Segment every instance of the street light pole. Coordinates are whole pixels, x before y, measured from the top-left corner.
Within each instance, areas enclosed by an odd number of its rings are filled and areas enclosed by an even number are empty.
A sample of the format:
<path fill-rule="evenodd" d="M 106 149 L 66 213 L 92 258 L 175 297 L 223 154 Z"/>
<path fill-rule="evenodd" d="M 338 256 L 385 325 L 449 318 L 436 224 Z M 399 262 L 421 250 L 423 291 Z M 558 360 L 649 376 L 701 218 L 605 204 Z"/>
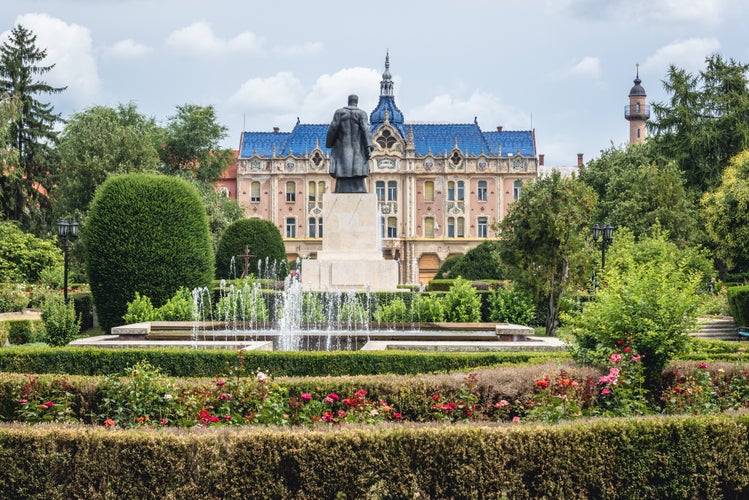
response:
<path fill-rule="evenodd" d="M 60 219 L 57 224 L 58 235 L 63 242 L 64 256 L 64 281 L 63 285 L 64 301 L 66 305 L 68 302 L 68 281 L 69 259 L 69 241 L 76 238 L 79 224 L 74 220 L 69 221 L 65 219 Z"/>
<path fill-rule="evenodd" d="M 610 245 L 613 239 L 613 235 L 615 228 L 608 223 L 602 226 L 595 224 L 592 229 L 594 241 L 597 243 L 600 237 L 601 241 L 601 267 L 603 271 L 605 268 L 605 256 L 606 250 Z"/>

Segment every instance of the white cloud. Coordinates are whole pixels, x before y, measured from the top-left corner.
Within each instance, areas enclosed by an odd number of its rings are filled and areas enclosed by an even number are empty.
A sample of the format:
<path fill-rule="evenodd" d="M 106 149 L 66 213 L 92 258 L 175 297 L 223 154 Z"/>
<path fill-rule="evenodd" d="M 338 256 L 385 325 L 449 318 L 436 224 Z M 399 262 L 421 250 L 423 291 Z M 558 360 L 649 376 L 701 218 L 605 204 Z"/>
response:
<path fill-rule="evenodd" d="M 298 110 L 304 94 L 303 83 L 290 72 L 281 72 L 267 78 L 254 78 L 246 81 L 230 98 L 231 103 L 248 110 L 261 111 L 272 110 L 281 112 Z"/>
<path fill-rule="evenodd" d="M 314 122 L 325 123 L 330 121 L 334 110 L 346 105 L 348 95 L 356 93 L 359 97 L 359 108 L 366 110 L 373 110 L 377 104 L 379 93 L 379 83 L 381 79 L 381 73 L 371 68 L 355 67 L 342 69 L 332 75 L 324 74 L 319 77 L 309 93 L 305 96 L 300 115 L 306 123 Z"/>
<path fill-rule="evenodd" d="M 702 24 L 714 24 L 720 22 L 730 9 L 728 0 L 608 0 L 604 1 L 596 0 L 546 0 L 545 4 L 547 12 L 553 15 L 563 12 L 570 12 L 574 17 L 590 19 L 619 19 L 627 23 L 637 20 L 638 23 L 677 23 L 692 22 Z"/>
<path fill-rule="evenodd" d="M 565 75 L 570 77 L 592 79 L 598 80 L 601 76 L 601 62 L 599 58 L 587 56 L 583 58 L 565 72 Z"/>
<path fill-rule="evenodd" d="M 220 55 L 228 53 L 261 53 L 264 40 L 250 31 L 243 32 L 231 39 L 220 38 L 213 32 L 213 28 L 205 21 L 200 21 L 172 32 L 166 40 L 166 45 L 189 55 L 200 57 L 207 57 Z"/>
<path fill-rule="evenodd" d="M 143 57 L 153 52 L 152 48 L 146 45 L 136 42 L 131 39 L 127 39 L 118 42 L 105 50 L 105 55 L 110 58 L 115 59 L 135 59 Z"/>
<path fill-rule="evenodd" d="M 307 42 L 302 44 L 287 46 L 279 46 L 274 48 L 273 50 L 276 55 L 287 57 L 294 56 L 298 56 L 315 55 L 320 54 L 324 48 L 323 42 Z"/>
<path fill-rule="evenodd" d="M 693 72 L 702 68 L 706 57 L 716 52 L 720 47 L 720 42 L 715 38 L 694 38 L 675 42 L 658 49 L 648 58 L 642 66 L 643 70 L 656 74 L 664 74 L 667 68 L 671 65 Z"/>
<path fill-rule="evenodd" d="M 425 105 L 411 110 L 407 114 L 408 119 L 414 121 L 443 122 L 448 118 L 451 122 L 460 123 L 472 122 L 477 117 L 484 130 L 492 130 L 495 126 L 500 125 L 509 129 L 528 128 L 529 117 L 509 107 L 498 97 L 491 93 L 475 90 L 469 98 L 464 100 L 446 94 L 438 95 Z"/>
<path fill-rule="evenodd" d="M 61 100 L 68 99 L 78 104 L 87 104 L 97 99 L 100 92 L 100 81 L 97 64 L 93 54 L 91 34 L 88 28 L 75 24 L 69 24 L 60 19 L 45 14 L 29 13 L 17 17 L 16 24 L 20 24 L 33 32 L 37 37 L 36 46 L 47 51 L 47 58 L 40 64 L 44 65 L 55 64 L 54 68 L 39 78 L 53 86 L 59 87 L 68 86 L 67 90 L 60 95 Z M 0 37 L 6 40 L 10 31 L 5 31 Z"/>

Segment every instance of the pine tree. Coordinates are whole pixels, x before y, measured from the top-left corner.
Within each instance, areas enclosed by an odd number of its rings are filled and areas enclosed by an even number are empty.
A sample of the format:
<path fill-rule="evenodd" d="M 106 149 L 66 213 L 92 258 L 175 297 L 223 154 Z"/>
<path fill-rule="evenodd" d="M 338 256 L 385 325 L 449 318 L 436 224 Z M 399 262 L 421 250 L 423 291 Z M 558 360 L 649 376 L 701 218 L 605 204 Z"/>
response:
<path fill-rule="evenodd" d="M 66 87 L 53 87 L 37 78 L 53 69 L 54 65 L 41 65 L 47 55 L 46 49 L 40 49 L 36 44 L 36 34 L 18 24 L 12 30 L 8 39 L 0 48 L 0 94 L 15 96 L 20 102 L 20 114 L 10 127 L 10 142 L 4 146 L 17 151 L 17 165 L 6 165 L 0 174 L 0 185 L 3 195 L 0 207 L 6 218 L 19 221 L 26 230 L 41 224 L 48 225 L 50 201 L 47 195 L 51 186 L 49 180 L 54 172 L 57 137 L 54 126 L 62 118 L 53 112 L 52 104 L 40 102 L 36 97 L 45 94 L 55 94 L 63 91 Z"/>

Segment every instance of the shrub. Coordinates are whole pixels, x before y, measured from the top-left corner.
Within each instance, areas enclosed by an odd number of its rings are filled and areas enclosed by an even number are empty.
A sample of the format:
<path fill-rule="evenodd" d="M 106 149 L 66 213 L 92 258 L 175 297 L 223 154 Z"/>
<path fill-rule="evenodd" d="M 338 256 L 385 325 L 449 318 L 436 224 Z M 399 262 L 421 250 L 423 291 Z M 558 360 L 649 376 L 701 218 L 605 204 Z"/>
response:
<path fill-rule="evenodd" d="M 500 287 L 495 290 L 490 294 L 488 299 L 490 312 L 489 319 L 492 322 L 500 322 L 517 324 L 522 325 L 532 325 L 536 316 L 536 312 L 533 298 L 519 291 L 510 290 Z"/>
<path fill-rule="evenodd" d="M 23 285 L 8 283 L 2 283 L 0 286 L 0 313 L 9 312 L 15 312 L 23 310 L 29 303 L 30 298 Z"/>
<path fill-rule="evenodd" d="M 67 344 L 75 338 L 80 331 L 80 317 L 76 315 L 74 306 L 72 302 L 65 303 L 62 294 L 55 294 L 47 297 L 42 307 L 41 315 L 45 330 L 45 341 L 52 346 L 62 346 Z"/>
<path fill-rule="evenodd" d="M 485 241 L 476 247 L 470 250 L 464 255 L 451 258 L 445 261 L 436 274 L 435 278 L 454 278 L 460 276 L 469 280 L 501 280 L 503 277 L 499 264 L 499 258 L 497 252 L 497 241 Z"/>
<path fill-rule="evenodd" d="M 155 309 L 150 298 L 146 296 L 141 296 L 136 290 L 135 294 L 135 298 L 127 304 L 127 310 L 123 318 L 124 324 L 132 324 L 153 321 L 156 319 Z"/>
<path fill-rule="evenodd" d="M 162 306 L 156 312 L 156 316 L 158 320 L 167 321 L 191 321 L 194 319 L 193 300 L 191 291 L 186 288 L 182 287 Z"/>
<path fill-rule="evenodd" d="M 252 323 L 268 321 L 269 315 L 267 306 L 258 283 L 250 280 L 245 282 L 241 287 L 230 286 L 227 293 L 220 298 L 216 304 L 216 315 L 219 320 L 229 322 L 233 321 L 250 322 Z"/>
<path fill-rule="evenodd" d="M 39 280 L 40 272 L 45 268 L 62 264 L 63 256 L 61 251 L 56 245 L 53 239 L 44 240 L 24 232 L 12 222 L 0 222 L 0 282 L 35 282 Z"/>
<path fill-rule="evenodd" d="M 727 288 L 727 296 L 730 310 L 735 323 L 739 326 L 749 326 L 749 286 L 737 286 Z"/>
<path fill-rule="evenodd" d="M 419 293 L 414 299 L 412 303 L 412 314 L 414 321 L 423 322 L 443 322 L 445 316 L 443 304 L 439 296 L 431 294 L 427 294 Z"/>
<path fill-rule="evenodd" d="M 375 312 L 375 321 L 385 323 L 400 323 L 410 321 L 410 316 L 408 313 L 405 303 L 402 298 L 396 298 L 387 304 L 379 307 Z"/>
<path fill-rule="evenodd" d="M 44 335 L 44 329 L 42 321 L 26 320 L 12 320 L 6 322 L 7 328 L 7 339 L 11 344 L 16 345 L 38 342 L 42 340 Z"/>
<path fill-rule="evenodd" d="M 229 225 L 221 237 L 216 254 L 216 278 L 234 278 L 240 276 L 243 270 L 243 260 L 236 256 L 243 255 L 247 245 L 249 254 L 254 256 L 251 261 L 255 270 L 258 270 L 257 264 L 275 266 L 276 271 L 275 276 L 263 276 L 282 280 L 288 273 L 285 248 L 282 237 L 278 229 L 271 221 L 255 218 L 238 220 Z M 235 263 L 235 268 L 231 269 L 233 258 Z M 238 276 L 233 276 L 231 272 L 235 272 Z"/>
<path fill-rule="evenodd" d="M 128 301 L 133 300 L 136 291 L 151 298 L 154 307 L 160 307 L 181 287 L 191 288 L 210 286 L 213 274 L 213 254 L 206 213 L 197 190 L 185 181 L 174 177 L 144 174 L 129 174 L 110 178 L 97 190 L 82 233 L 87 255 L 88 275 L 101 326 L 106 331 L 122 323 Z"/>
<path fill-rule="evenodd" d="M 481 322 L 481 301 L 476 291 L 471 285 L 470 281 L 458 277 L 455 281 L 449 292 L 442 298 L 445 314 L 445 320 L 451 322 Z"/>

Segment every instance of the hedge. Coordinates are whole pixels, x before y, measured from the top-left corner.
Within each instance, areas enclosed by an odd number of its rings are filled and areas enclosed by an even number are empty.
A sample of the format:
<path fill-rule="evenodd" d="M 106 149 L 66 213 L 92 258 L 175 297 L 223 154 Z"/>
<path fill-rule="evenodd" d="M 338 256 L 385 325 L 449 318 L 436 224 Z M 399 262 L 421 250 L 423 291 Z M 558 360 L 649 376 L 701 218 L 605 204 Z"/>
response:
<path fill-rule="evenodd" d="M 216 279 L 227 279 L 240 277 L 244 270 L 244 259 L 239 256 L 244 254 L 245 246 L 252 257 L 249 271 L 256 276 L 262 274 L 264 278 L 269 277 L 265 272 L 266 260 L 270 266 L 275 264 L 277 273 L 271 278 L 283 280 L 288 273 L 287 258 L 283 239 L 279 230 L 272 222 L 257 218 L 235 220 L 226 228 L 219 242 L 216 254 Z M 263 268 L 261 273 L 257 272 L 259 262 Z"/>
<path fill-rule="evenodd" d="M 79 426 L 0 426 L 0 490 L 12 498 L 401 498 L 742 498 L 749 494 L 749 417 L 714 416 L 631 419 L 611 419 L 554 426 L 527 426 L 419 425 L 346 428 L 335 431 L 283 431 L 267 429 L 168 431 L 117 430 Z"/>
<path fill-rule="evenodd" d="M 739 286 L 735 287 L 731 287 L 727 289 L 727 297 L 731 313 L 734 319 L 734 322 L 739 326 L 749 326 L 749 286 Z"/>
<path fill-rule="evenodd" d="M 276 376 L 305 376 L 436 373 L 465 370 L 502 364 L 513 364 L 567 358 L 566 353 L 518 352 L 452 353 L 401 351 L 337 351 L 325 352 L 303 351 L 292 352 L 247 351 L 243 365 L 245 375 L 253 375 L 258 369 Z M 66 347 L 59 348 L 33 347 L 16 348 L 7 347 L 0 350 L 0 372 L 23 373 L 62 373 L 74 375 L 102 375 L 121 372 L 140 361 L 145 360 L 162 371 L 165 375 L 181 377 L 211 377 L 227 372 L 227 368 L 238 364 L 238 352 L 229 350 L 165 349 L 122 349 Z"/>
<path fill-rule="evenodd" d="M 181 287 L 193 288 L 211 286 L 214 269 L 214 255 L 205 208 L 197 189 L 182 179 L 168 176 L 145 174 L 127 174 L 111 177 L 98 188 L 82 231 L 82 238 L 86 251 L 86 260 L 91 289 L 102 329 L 107 332 L 114 326 L 121 325 L 128 302 L 133 300 L 136 291 L 149 297 L 157 308 L 161 306 Z"/>

